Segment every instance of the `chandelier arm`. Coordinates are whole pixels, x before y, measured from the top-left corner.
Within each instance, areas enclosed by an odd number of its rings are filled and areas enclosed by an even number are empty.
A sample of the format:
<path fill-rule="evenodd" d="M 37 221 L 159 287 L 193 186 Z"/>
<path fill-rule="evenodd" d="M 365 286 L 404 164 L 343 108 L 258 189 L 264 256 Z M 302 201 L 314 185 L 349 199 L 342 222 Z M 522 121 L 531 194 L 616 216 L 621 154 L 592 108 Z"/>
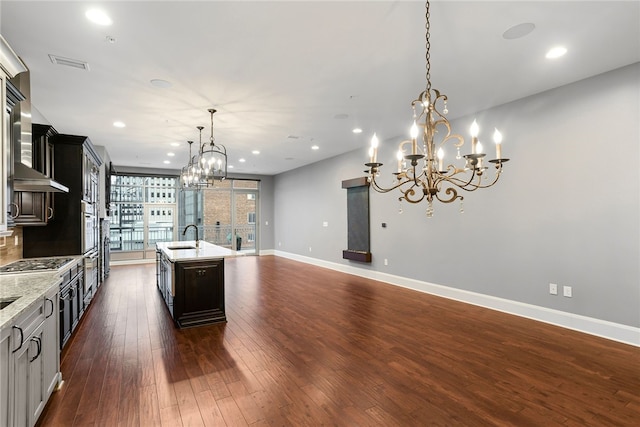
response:
<path fill-rule="evenodd" d="M 462 196 L 458 194 L 455 188 L 451 187 L 447 187 L 445 190 L 445 194 L 450 195 L 450 198 L 446 199 L 441 198 L 439 192 L 435 194 L 436 199 L 443 203 L 450 203 L 454 201 L 458 198 L 462 200 L 463 198 Z"/>
<path fill-rule="evenodd" d="M 400 200 L 404 199 L 405 200 L 410 203 L 411 203 L 415 204 L 420 202 L 425 198 L 427 193 L 421 191 L 421 195 L 418 199 L 414 199 L 409 196 L 413 196 L 417 193 L 414 188 L 412 185 L 412 187 L 402 192 L 404 194 L 398 199 Z"/>
<path fill-rule="evenodd" d="M 380 193 L 387 193 L 396 189 L 404 185 L 408 182 L 412 182 L 412 180 L 402 181 L 400 181 L 396 184 L 391 187 L 388 188 L 382 187 L 378 184 L 375 178 L 375 173 L 371 174 L 370 173 L 370 177 L 369 181 L 374 189 L 376 191 Z"/>
<path fill-rule="evenodd" d="M 470 180 L 465 183 L 457 178 L 449 177 L 443 177 L 444 180 L 465 191 L 470 192 L 474 191 L 478 189 L 483 189 L 491 187 L 496 184 L 500 177 L 501 173 L 501 169 L 499 169 L 496 174 L 492 182 L 484 185 L 471 183 L 475 175 L 481 180 L 481 175 L 475 174 L 475 170 Z"/>

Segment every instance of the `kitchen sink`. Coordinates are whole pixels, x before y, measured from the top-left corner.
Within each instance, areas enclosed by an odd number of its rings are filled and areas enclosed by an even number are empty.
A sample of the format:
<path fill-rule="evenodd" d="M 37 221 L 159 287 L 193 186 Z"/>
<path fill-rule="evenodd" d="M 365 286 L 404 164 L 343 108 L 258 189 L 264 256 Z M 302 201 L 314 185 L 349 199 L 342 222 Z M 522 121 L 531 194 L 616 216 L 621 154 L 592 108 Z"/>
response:
<path fill-rule="evenodd" d="M 196 246 L 186 245 L 184 246 L 170 246 L 166 248 L 169 250 L 181 250 L 192 249 L 196 249 Z"/>
<path fill-rule="evenodd" d="M 0 309 L 3 309 L 18 299 L 20 297 L 16 297 L 14 298 L 10 298 L 0 299 Z"/>

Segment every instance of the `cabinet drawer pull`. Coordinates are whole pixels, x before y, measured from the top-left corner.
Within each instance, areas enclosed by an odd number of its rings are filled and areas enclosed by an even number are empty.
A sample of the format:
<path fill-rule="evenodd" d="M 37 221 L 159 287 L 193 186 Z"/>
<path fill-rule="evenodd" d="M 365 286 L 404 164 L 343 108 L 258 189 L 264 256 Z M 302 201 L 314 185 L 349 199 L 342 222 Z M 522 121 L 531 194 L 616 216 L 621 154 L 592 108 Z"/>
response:
<path fill-rule="evenodd" d="M 8 215 L 13 219 L 17 218 L 19 216 L 20 210 L 19 205 L 15 203 L 10 203 L 9 207 L 14 207 L 15 205 L 16 211 L 15 215 L 11 214 L 11 208 Z"/>
<path fill-rule="evenodd" d="M 17 326 L 13 326 L 14 329 L 17 329 L 20 333 L 20 345 L 11 352 L 14 353 L 18 351 L 22 347 L 24 340 L 24 334 L 22 328 L 21 328 Z"/>
<path fill-rule="evenodd" d="M 53 300 L 49 299 L 50 298 L 45 298 L 47 302 L 49 302 L 51 305 L 51 312 L 50 314 L 45 316 L 45 318 L 47 318 L 52 317 L 50 316 L 54 314 L 54 304 Z"/>
<path fill-rule="evenodd" d="M 36 343 L 37 347 L 37 353 L 30 359 L 30 363 L 34 361 L 40 356 L 42 348 L 41 343 L 41 338 L 39 337 L 35 337 L 31 338 L 31 341 Z"/>
<path fill-rule="evenodd" d="M 48 220 L 53 218 L 54 213 L 54 209 L 51 207 L 47 207 L 48 211 L 49 211 L 49 215 L 47 217 Z"/>

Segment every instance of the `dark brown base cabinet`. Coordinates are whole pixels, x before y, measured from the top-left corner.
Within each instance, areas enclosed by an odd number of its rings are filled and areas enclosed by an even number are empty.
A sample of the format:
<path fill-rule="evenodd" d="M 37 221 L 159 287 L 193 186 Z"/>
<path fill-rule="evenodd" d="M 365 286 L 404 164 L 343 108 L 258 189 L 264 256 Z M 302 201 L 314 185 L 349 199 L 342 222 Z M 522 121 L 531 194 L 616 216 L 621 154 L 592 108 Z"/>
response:
<path fill-rule="evenodd" d="M 175 263 L 175 275 L 176 283 L 173 304 L 174 318 L 179 327 L 186 327 L 219 322 L 226 322 L 224 302 L 224 259 L 203 262 L 195 262 L 181 261 Z"/>
<path fill-rule="evenodd" d="M 224 259 L 214 259 L 203 261 L 183 261 L 171 262 L 158 251 L 157 264 L 158 286 L 164 300 L 177 326 L 183 328 L 221 322 L 226 322 L 224 286 Z"/>

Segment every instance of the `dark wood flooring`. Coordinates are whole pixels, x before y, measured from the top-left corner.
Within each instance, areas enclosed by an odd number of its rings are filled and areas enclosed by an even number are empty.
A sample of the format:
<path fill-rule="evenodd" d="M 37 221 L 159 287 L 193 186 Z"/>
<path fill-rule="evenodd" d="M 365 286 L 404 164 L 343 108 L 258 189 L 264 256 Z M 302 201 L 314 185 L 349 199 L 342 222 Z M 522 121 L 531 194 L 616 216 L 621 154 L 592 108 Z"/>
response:
<path fill-rule="evenodd" d="M 54 393 L 39 422 L 40 426 L 412 426 L 640 426 L 640 349 L 538 322 L 272 256 L 226 260 L 227 323 L 181 330 L 175 328 L 156 288 L 154 265 L 114 266 L 62 357 L 63 386 Z"/>

